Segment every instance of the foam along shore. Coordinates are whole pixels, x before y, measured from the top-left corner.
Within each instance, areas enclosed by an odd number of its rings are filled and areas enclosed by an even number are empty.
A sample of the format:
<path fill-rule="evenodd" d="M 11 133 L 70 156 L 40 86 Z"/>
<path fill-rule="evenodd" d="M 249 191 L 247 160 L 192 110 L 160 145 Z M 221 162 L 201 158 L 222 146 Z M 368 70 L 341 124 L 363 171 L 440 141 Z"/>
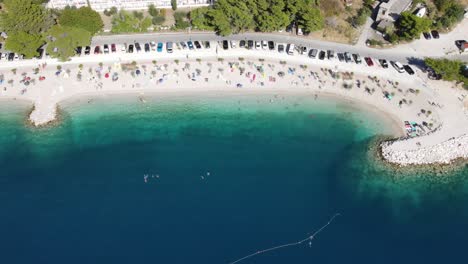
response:
<path fill-rule="evenodd" d="M 377 66 L 372 67 L 341 62 L 337 60 L 313 60 L 304 55 L 291 56 L 273 51 L 236 49 L 225 51 L 213 44 L 211 49 L 190 51 L 184 50 L 176 50 L 171 54 L 163 53 L 115 54 L 76 58 L 69 62 L 61 64 L 61 68 L 56 67 L 57 62 L 49 61 L 45 64 L 32 61 L 13 72 L 9 70 L 3 72 L 3 88 L 0 93 L 0 97 L 11 97 L 28 99 L 34 102 L 35 107 L 29 118 L 34 125 L 40 126 L 55 120 L 57 113 L 57 105 L 64 100 L 80 95 L 100 95 L 120 93 L 139 93 L 142 97 L 146 93 L 184 93 L 195 90 L 216 91 L 250 91 L 284 93 L 304 92 L 312 94 L 332 94 L 351 100 L 368 104 L 386 113 L 400 122 L 402 132 L 405 128 L 405 120 L 412 126 L 407 138 L 382 145 L 383 155 L 388 161 L 403 165 L 416 164 L 443 163 L 466 156 L 468 149 L 460 147 L 448 157 L 444 155 L 423 155 L 419 152 L 428 153 L 436 149 L 445 153 L 453 150 L 442 150 L 449 139 L 463 139 L 468 133 L 468 116 L 463 110 L 467 95 L 465 90 L 454 88 L 451 83 L 430 80 L 419 71 L 413 76 L 398 73 L 392 68 L 385 69 Z M 402 136 L 399 132 L 396 137 Z"/>

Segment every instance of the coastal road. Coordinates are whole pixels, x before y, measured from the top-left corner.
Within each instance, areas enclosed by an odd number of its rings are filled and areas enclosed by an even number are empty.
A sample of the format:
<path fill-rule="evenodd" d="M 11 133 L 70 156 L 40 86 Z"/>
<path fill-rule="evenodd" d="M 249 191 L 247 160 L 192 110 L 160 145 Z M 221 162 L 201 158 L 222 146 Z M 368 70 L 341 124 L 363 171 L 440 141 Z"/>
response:
<path fill-rule="evenodd" d="M 345 44 L 285 35 L 281 35 L 269 33 L 250 33 L 238 34 L 227 37 L 222 37 L 212 33 L 149 33 L 147 34 L 135 34 L 121 35 L 97 36 L 93 38 L 92 45 L 100 45 L 113 43 L 120 44 L 130 44 L 136 42 L 143 43 L 151 41 L 161 42 L 165 42 L 169 41 L 176 42 L 192 40 L 214 41 L 229 40 L 252 40 L 256 41 L 267 40 L 271 40 L 280 43 L 292 43 L 322 50 L 333 50 L 337 52 L 345 52 L 358 53 L 362 56 L 368 56 L 374 58 L 383 58 L 389 60 L 393 60 L 417 65 L 424 57 L 441 57 L 453 59 L 457 59 L 468 62 L 468 53 L 463 55 L 457 54 L 447 55 L 441 52 L 432 51 L 425 49 L 418 50 L 410 47 L 400 49 L 397 47 L 389 49 L 377 49 L 364 46 L 356 46 Z"/>

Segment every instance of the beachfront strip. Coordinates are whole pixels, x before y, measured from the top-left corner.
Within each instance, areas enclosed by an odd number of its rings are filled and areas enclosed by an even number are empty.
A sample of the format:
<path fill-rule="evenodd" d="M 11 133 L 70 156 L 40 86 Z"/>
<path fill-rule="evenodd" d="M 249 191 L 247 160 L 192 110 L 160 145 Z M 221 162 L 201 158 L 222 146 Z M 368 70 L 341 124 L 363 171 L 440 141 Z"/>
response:
<path fill-rule="evenodd" d="M 266 47 L 248 49 L 237 44 L 211 41 L 209 45 L 190 49 L 175 45 L 169 53 L 165 49 L 129 53 L 118 50 L 114 53 L 75 57 L 70 62 L 62 63 L 54 59 L 14 61 L 0 66 L 3 70 L 0 98 L 26 99 L 34 103 L 34 109 L 30 116 L 31 122 L 38 126 L 54 121 L 57 114 L 57 105 L 65 100 L 81 95 L 104 96 L 119 93 L 135 93 L 139 98 L 138 103 L 144 103 L 145 92 L 163 96 L 169 94 L 185 94 L 195 92 L 211 92 L 240 93 L 265 93 L 273 95 L 271 103 L 289 94 L 296 93 L 317 97 L 333 95 L 357 105 L 368 105 L 386 114 L 396 125 L 394 135 L 403 139 L 382 145 L 383 156 L 390 162 L 403 165 L 437 163 L 448 163 L 457 158 L 468 158 L 468 114 L 462 109 L 467 109 L 467 91 L 456 87 L 451 83 L 430 79 L 417 68 L 414 75 L 399 71 L 393 67 L 382 67 L 374 57 L 374 63 L 350 63 L 335 57 L 329 59 L 311 58 L 308 52 L 301 54 L 294 50 L 293 55 Z"/>

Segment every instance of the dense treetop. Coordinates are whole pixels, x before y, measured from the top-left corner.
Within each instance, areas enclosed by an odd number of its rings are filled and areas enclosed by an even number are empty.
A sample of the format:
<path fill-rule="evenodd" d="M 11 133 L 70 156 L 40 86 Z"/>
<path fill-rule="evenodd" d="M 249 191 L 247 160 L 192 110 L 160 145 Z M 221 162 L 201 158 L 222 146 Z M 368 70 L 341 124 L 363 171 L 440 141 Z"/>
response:
<path fill-rule="evenodd" d="M 59 17 L 59 24 L 63 26 L 74 27 L 83 29 L 89 31 L 93 35 L 102 30 L 103 26 L 103 22 L 100 16 L 97 12 L 93 10 L 89 7 L 82 7 L 78 9 L 74 8 L 67 8 L 62 11 Z"/>
<path fill-rule="evenodd" d="M 213 7 L 202 8 L 193 10 L 190 14 L 191 21 L 193 26 L 199 29 L 206 30 L 214 30 L 219 34 L 224 36 L 249 30 L 254 30 L 264 32 L 270 32 L 283 29 L 290 24 L 296 23 L 306 34 L 323 28 L 324 20 L 321 12 L 318 7 L 318 1 L 314 0 L 217 0 Z"/>
<path fill-rule="evenodd" d="M 54 57 L 64 60 L 73 55 L 74 50 L 78 44 L 82 45 L 90 43 L 91 37 L 102 29 L 103 25 L 100 15 L 89 7 L 75 8 L 67 8 L 63 10 L 56 10 L 53 12 L 47 9 L 43 6 L 44 0 L 4 0 L 4 10 L 0 14 L 0 29 L 8 34 L 5 45 L 5 49 L 19 54 L 23 54 L 26 58 L 30 58 L 39 55 L 37 50 L 47 42 L 49 54 Z"/>

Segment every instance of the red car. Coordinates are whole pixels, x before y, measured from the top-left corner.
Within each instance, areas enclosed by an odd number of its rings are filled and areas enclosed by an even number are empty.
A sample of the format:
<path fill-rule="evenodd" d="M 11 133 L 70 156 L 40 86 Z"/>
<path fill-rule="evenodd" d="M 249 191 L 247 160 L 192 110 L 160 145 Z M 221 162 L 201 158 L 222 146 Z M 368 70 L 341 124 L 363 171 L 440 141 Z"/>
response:
<path fill-rule="evenodd" d="M 371 58 L 369 57 L 365 57 L 365 60 L 368 66 L 373 66 L 374 64 Z"/>
<path fill-rule="evenodd" d="M 114 53 L 116 52 L 116 45 L 115 44 L 111 44 L 111 52 Z"/>
<path fill-rule="evenodd" d="M 96 46 L 94 50 L 94 54 L 100 54 L 101 53 L 100 48 L 100 46 Z"/>

